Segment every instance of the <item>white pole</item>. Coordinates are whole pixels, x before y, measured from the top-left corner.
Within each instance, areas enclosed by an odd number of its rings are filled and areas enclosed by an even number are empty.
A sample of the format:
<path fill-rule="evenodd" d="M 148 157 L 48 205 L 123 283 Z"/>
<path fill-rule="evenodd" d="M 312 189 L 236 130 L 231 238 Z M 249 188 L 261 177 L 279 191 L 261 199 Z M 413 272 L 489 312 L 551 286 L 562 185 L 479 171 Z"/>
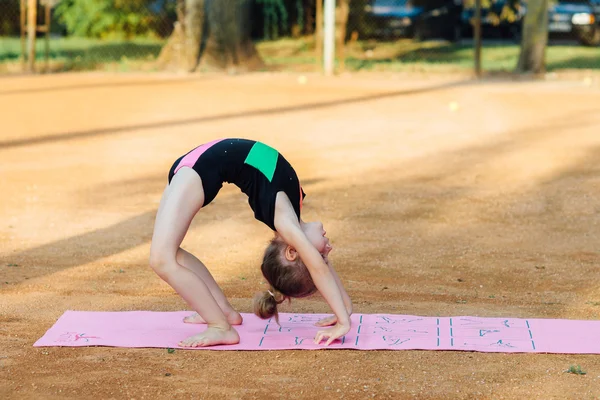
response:
<path fill-rule="evenodd" d="M 325 0 L 324 3 L 324 43 L 323 47 L 324 51 L 323 57 L 324 61 L 324 69 L 325 75 L 329 76 L 333 74 L 334 70 L 335 40 L 335 0 Z"/>

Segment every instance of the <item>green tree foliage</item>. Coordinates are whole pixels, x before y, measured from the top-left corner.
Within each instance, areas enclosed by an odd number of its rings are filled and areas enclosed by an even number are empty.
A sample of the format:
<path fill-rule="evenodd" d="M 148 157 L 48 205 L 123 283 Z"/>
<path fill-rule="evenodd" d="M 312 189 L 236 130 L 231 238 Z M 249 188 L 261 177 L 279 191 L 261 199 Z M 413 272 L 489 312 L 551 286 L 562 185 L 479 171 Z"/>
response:
<path fill-rule="evenodd" d="M 0 0 L 0 36 L 9 35 L 17 35 L 19 32 L 19 17 L 20 13 L 19 4 L 19 0 Z"/>
<path fill-rule="evenodd" d="M 56 15 L 60 22 L 64 24 L 70 35 L 100 38 L 112 37 L 117 38 L 129 38 L 137 36 L 157 36 L 156 27 L 163 14 L 169 11 L 167 7 L 172 6 L 171 2 L 160 2 L 161 9 L 151 12 L 151 5 L 158 2 L 149 0 L 62 0 L 56 8 Z"/>
<path fill-rule="evenodd" d="M 305 1 L 301 0 L 255 0 L 261 7 L 263 23 L 263 35 L 264 39 L 276 39 L 280 37 L 292 34 L 292 26 L 296 25 L 302 30 L 305 26 Z"/>
<path fill-rule="evenodd" d="M 263 6 L 264 34 L 265 39 L 275 39 L 281 35 L 282 31 L 287 31 L 289 26 L 288 23 L 288 13 L 283 0 L 257 0 L 257 2 Z"/>
<path fill-rule="evenodd" d="M 64 26 L 69 35 L 100 38 L 128 38 L 136 36 L 169 36 L 173 23 L 176 19 L 175 12 L 176 0 L 61 0 L 55 10 L 57 21 Z M 306 13 L 311 11 L 314 6 L 314 0 L 254 0 L 257 7 L 256 12 L 252 17 L 252 23 L 262 25 L 259 35 L 268 40 L 291 35 L 295 25 L 300 32 L 306 30 Z M 6 0 L 17 4 L 19 0 Z M 167 24 L 171 29 L 166 29 Z"/>

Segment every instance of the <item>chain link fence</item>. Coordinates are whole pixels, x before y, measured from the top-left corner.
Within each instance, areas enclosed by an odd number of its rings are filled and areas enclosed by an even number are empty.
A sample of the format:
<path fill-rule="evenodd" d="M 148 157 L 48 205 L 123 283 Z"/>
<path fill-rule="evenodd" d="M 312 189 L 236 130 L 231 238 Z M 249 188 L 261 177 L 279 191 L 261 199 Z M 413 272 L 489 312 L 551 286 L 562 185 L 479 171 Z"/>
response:
<path fill-rule="evenodd" d="M 37 2 L 37 25 L 43 27 L 46 21 L 45 5 L 51 6 L 49 31 L 38 30 L 35 43 L 21 38 L 21 23 L 27 20 L 19 0 L 0 0 L 0 73 L 22 72 L 25 68 L 24 60 L 34 46 L 37 71 L 101 70 L 159 70 L 158 60 L 185 8 L 195 0 L 44 0 Z M 469 71 L 473 66 L 473 32 L 475 0 L 337 0 L 337 71 Z M 322 0 L 227 0 L 248 3 L 246 18 L 249 22 L 249 34 L 265 68 L 311 71 L 320 71 L 322 32 L 320 28 Z M 551 44 L 547 52 L 548 69 L 597 69 L 600 65 L 597 55 L 600 39 L 600 0 L 556 0 L 550 7 L 550 26 Z M 483 68 L 489 71 L 514 70 L 518 56 L 522 22 L 526 14 L 526 4 L 520 0 L 482 0 Z M 204 7 L 212 2 L 205 0 Z"/>

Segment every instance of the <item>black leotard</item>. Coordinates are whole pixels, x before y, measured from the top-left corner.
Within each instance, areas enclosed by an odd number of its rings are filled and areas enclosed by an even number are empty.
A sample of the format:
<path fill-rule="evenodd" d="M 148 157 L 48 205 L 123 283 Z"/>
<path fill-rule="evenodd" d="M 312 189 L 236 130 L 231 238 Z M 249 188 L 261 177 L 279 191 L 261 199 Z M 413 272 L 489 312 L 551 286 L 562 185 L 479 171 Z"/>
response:
<path fill-rule="evenodd" d="M 275 231 L 274 220 L 276 194 L 281 191 L 287 195 L 299 220 L 303 200 L 305 195 L 295 171 L 286 159 L 276 150 L 260 142 L 244 139 L 220 139 L 199 146 L 177 159 L 170 170 L 168 178 L 169 183 L 180 168 L 189 167 L 198 173 L 202 180 L 205 198 L 203 207 L 209 204 L 216 196 L 222 186 L 223 182 L 232 183 L 239 187 L 248 197 L 248 202 L 254 213 L 256 219 L 264 223 Z"/>

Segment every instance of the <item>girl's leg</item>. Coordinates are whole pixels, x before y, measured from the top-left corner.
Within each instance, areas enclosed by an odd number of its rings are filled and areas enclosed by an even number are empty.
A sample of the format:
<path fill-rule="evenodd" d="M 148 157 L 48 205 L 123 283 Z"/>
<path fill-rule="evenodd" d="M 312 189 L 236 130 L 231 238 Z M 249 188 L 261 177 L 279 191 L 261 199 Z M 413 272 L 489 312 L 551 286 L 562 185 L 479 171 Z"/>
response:
<path fill-rule="evenodd" d="M 196 172 L 188 168 L 182 168 L 173 178 L 170 185 L 165 189 L 156 218 L 150 253 L 150 264 L 154 271 L 174 289 L 209 325 L 205 331 L 182 341 L 179 345 L 189 347 L 207 346 L 221 344 L 234 344 L 239 342 L 239 336 L 229 323 L 226 317 L 213 296 L 208 286 L 200 277 L 190 270 L 177 262 L 177 253 L 193 218 L 204 203 L 204 195 L 201 180 Z"/>
<path fill-rule="evenodd" d="M 190 253 L 180 248 L 177 253 L 176 259 L 179 264 L 187 268 L 193 272 L 204 281 L 216 301 L 227 318 L 228 322 L 232 325 L 240 325 L 242 322 L 242 318 L 240 314 L 234 310 L 222 291 L 206 267 L 200 260 Z M 206 322 L 199 314 L 196 313 L 184 318 L 184 322 L 191 323 L 197 323 L 201 324 Z"/>

